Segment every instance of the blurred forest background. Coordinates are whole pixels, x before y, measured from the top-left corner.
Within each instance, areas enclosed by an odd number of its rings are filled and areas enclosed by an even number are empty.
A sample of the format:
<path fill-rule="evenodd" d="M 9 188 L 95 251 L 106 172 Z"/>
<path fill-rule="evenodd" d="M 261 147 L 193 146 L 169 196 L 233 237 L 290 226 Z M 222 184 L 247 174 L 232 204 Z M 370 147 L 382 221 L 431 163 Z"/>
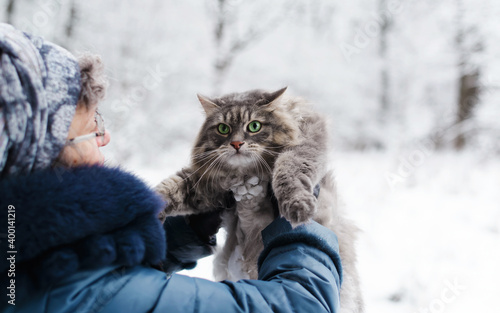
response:
<path fill-rule="evenodd" d="M 106 0 L 0 0 L 1 20 L 29 32 L 41 35 L 75 52 L 88 51 L 102 55 L 111 84 L 107 98 L 101 105 L 113 142 L 104 150 L 110 162 L 127 165 L 153 185 L 188 162 L 190 147 L 204 119 L 195 93 L 211 96 L 257 88 L 274 90 L 289 85 L 288 93 L 306 98 L 330 118 L 333 152 L 332 167 L 336 169 L 341 198 L 350 214 L 363 230 L 360 243 L 360 266 L 369 312 L 416 312 L 422 310 L 433 312 L 492 312 L 497 302 L 494 290 L 500 277 L 496 264 L 500 264 L 500 139 L 500 0 L 354 0 L 348 1 L 302 0 L 249 1 L 239 0 Z M 208 264 L 192 275 L 211 278 Z M 442 294 L 455 295 L 452 302 L 443 298 Z M 464 289 L 449 287 L 458 281 Z"/>
<path fill-rule="evenodd" d="M 91 51 L 102 55 L 112 81 L 108 99 L 103 107 L 115 136 L 114 156 L 120 163 L 139 156 L 136 151 L 148 151 L 152 161 L 176 141 L 192 140 L 202 119 L 195 95 L 201 93 L 212 96 L 255 88 L 276 89 L 288 85 L 290 93 L 305 97 L 331 117 L 336 149 L 398 149 L 417 141 L 432 142 L 430 149 L 478 149 L 485 153 L 500 152 L 500 76 L 500 2 L 492 0 L 403 0 L 399 1 L 381 0 L 328 1 L 312 0 L 245 1 L 241 0 L 183 1 L 177 0 L 109 1 L 45 0 L 2 0 L 5 20 L 24 30 L 41 35 L 73 51 Z"/>

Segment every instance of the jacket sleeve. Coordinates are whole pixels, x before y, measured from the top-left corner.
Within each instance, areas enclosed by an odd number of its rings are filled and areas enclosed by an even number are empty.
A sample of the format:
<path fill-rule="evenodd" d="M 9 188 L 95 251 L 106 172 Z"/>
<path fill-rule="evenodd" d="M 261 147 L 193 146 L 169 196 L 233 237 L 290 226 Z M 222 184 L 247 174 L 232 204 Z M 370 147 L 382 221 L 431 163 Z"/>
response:
<path fill-rule="evenodd" d="M 259 260 L 259 280 L 243 280 L 236 282 L 212 282 L 207 280 L 179 275 L 168 277 L 161 273 L 152 269 L 138 268 L 127 274 L 128 281 L 105 307 L 104 312 L 130 311 L 133 307 L 135 312 L 316 312 L 339 312 L 339 293 L 342 277 L 337 238 L 334 233 L 314 222 L 292 229 L 289 223 L 282 219 L 277 219 L 262 232 L 265 248 Z"/>

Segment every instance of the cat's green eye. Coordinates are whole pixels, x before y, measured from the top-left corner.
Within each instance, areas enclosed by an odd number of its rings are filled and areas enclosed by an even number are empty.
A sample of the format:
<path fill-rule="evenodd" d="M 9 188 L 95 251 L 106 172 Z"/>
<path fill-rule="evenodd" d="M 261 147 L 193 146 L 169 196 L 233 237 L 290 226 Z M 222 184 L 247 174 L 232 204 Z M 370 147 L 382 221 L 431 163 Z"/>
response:
<path fill-rule="evenodd" d="M 254 133 L 259 131 L 261 129 L 262 125 L 259 121 L 253 121 L 248 124 L 248 129 L 249 131 Z"/>
<path fill-rule="evenodd" d="M 218 125 L 218 129 L 219 133 L 225 135 L 229 133 L 230 131 L 230 127 L 228 125 L 221 123 Z"/>

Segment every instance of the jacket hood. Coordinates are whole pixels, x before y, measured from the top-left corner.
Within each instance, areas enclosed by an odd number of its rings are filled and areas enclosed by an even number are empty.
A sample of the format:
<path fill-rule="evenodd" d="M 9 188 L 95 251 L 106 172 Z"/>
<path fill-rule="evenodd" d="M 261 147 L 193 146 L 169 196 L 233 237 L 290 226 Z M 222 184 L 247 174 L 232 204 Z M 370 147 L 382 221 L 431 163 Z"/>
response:
<path fill-rule="evenodd" d="M 21 32 L 8 24 L 0 23 L 0 101 L 0 177 L 24 175 L 47 168 L 56 159 L 66 142 L 68 131 L 74 115 L 81 89 L 81 77 L 79 64 L 73 55 L 66 50 L 40 37 Z"/>
<path fill-rule="evenodd" d="M 81 269 L 113 264 L 118 264 L 130 266 L 140 264 L 158 264 L 165 258 L 166 252 L 165 232 L 157 216 L 166 203 L 138 178 L 117 168 L 109 168 L 98 166 L 86 166 L 72 169 L 57 168 L 45 170 L 24 176 L 6 178 L 0 181 L 0 202 L 4 212 L 0 217 L 0 229 L 3 234 L 8 234 L 8 225 L 15 225 L 15 241 L 1 240 L 2 251 L 15 251 L 16 264 L 29 264 L 28 268 L 38 279 L 38 283 L 44 285 Z M 0 263 L 0 272 L 6 271 L 10 265 L 6 257 L 2 257 Z M 12 206 L 14 215 L 7 215 L 8 206 Z"/>

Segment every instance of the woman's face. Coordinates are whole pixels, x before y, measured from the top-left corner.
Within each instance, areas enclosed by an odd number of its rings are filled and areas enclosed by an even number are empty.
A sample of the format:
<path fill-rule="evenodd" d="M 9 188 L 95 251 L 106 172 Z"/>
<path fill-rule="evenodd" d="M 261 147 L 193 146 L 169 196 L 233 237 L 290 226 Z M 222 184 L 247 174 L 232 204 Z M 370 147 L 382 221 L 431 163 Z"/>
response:
<path fill-rule="evenodd" d="M 59 158 L 59 162 L 66 166 L 72 167 L 82 165 L 95 165 L 104 163 L 104 157 L 99 148 L 108 144 L 110 140 L 110 135 L 108 131 L 106 131 L 104 136 L 94 138 L 73 144 L 69 144 L 64 147 Z M 69 139 L 88 134 L 93 133 L 98 131 L 95 116 L 97 105 L 92 106 L 88 109 L 86 105 L 79 103 L 77 107 L 76 112 L 72 121 L 67 138 Z"/>

